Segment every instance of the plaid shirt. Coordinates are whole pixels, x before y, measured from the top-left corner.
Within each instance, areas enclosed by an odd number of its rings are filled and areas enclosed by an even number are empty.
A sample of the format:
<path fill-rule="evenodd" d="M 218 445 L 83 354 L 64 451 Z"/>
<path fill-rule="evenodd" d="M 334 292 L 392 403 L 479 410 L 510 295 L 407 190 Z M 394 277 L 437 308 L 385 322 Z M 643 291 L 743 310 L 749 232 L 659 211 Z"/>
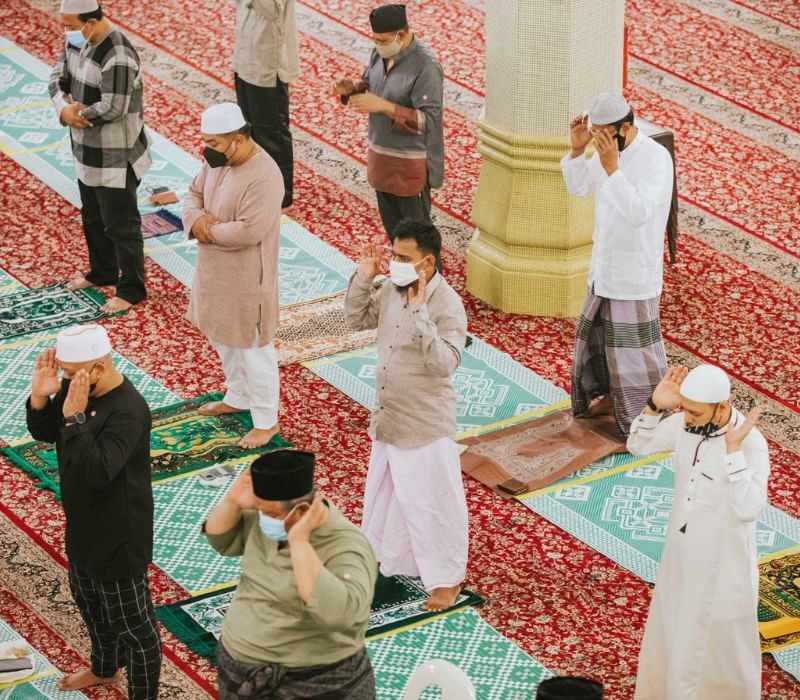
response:
<path fill-rule="evenodd" d="M 138 54 L 124 35 L 113 29 L 97 43 L 88 44 L 81 50 L 67 43 L 50 75 L 49 92 L 58 115 L 72 100 L 87 105 L 80 113 L 93 124 L 90 128 L 70 130 L 77 177 L 84 185 L 124 188 L 128 163 L 140 180 L 151 164 L 150 141 L 143 124 L 143 86 Z"/>

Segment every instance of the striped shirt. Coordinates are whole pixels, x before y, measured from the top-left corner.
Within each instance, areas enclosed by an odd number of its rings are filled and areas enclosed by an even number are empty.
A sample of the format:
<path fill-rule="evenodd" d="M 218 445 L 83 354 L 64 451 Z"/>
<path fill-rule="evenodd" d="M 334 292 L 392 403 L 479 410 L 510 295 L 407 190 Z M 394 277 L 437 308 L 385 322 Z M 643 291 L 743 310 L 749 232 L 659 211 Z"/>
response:
<path fill-rule="evenodd" d="M 125 188 L 127 167 L 130 163 L 137 178 L 141 179 L 151 164 L 150 140 L 144 128 L 143 117 L 143 84 L 138 54 L 124 35 L 114 28 L 96 43 L 87 44 L 80 50 L 67 43 L 62 51 L 50 76 L 49 92 L 58 115 L 71 101 L 87 105 L 80 114 L 93 125 L 84 129 L 70 128 L 70 134 L 77 178 L 87 186 L 97 187 Z"/>

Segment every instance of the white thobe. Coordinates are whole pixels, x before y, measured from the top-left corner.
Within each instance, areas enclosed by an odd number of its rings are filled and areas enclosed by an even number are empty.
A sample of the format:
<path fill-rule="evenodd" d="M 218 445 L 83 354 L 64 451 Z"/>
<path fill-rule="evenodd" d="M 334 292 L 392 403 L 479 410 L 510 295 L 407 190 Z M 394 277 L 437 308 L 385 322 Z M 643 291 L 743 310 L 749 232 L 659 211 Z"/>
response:
<path fill-rule="evenodd" d="M 642 455 L 674 451 L 676 470 L 674 500 L 639 659 L 635 700 L 759 700 L 761 680 L 761 660 L 757 618 L 758 586 L 756 523 L 767 501 L 767 484 L 770 468 L 766 441 L 757 429 L 752 429 L 738 453 L 726 454 L 725 427 L 708 438 L 684 431 L 684 413 L 677 413 L 660 422 L 658 416 L 642 414 L 633 421 L 627 447 L 633 454 Z M 745 418 L 734 409 L 730 423 L 739 427 Z"/>
<path fill-rule="evenodd" d="M 562 172 L 568 191 L 575 196 L 595 195 L 595 216 L 592 253 L 588 282 L 596 295 L 605 298 L 623 300 L 640 300 L 658 297 L 662 293 L 664 237 L 672 199 L 673 183 L 673 164 L 669 152 L 662 146 L 639 131 L 632 142 L 619 155 L 618 170 L 608 177 L 596 153 L 588 160 L 582 155 L 573 159 L 568 153 L 561 161 Z"/>

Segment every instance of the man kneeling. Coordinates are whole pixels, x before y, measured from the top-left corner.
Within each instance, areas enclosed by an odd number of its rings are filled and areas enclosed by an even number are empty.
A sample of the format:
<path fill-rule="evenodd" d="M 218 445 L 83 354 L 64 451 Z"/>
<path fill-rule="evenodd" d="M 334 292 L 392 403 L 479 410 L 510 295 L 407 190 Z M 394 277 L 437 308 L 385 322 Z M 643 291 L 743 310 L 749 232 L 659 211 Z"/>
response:
<path fill-rule="evenodd" d="M 284 449 L 260 456 L 237 480 L 203 526 L 211 546 L 224 556 L 242 556 L 242 576 L 233 601 L 224 619 L 218 651 L 220 700 L 250 698 L 259 700 L 322 697 L 332 700 L 370 700 L 375 697 L 374 674 L 363 643 L 377 575 L 377 563 L 366 537 L 313 488 L 314 454 Z"/>

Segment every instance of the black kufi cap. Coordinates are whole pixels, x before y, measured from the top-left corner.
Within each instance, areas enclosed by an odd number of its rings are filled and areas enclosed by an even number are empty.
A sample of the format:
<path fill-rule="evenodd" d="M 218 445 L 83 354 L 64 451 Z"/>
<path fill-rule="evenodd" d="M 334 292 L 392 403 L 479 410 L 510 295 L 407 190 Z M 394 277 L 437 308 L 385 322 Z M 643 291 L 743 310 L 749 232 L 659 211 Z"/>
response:
<path fill-rule="evenodd" d="M 595 680 L 577 677 L 556 677 L 545 680 L 539 685 L 536 696 L 536 700 L 602 700 L 604 696 L 603 685 Z"/>
<path fill-rule="evenodd" d="M 373 33 L 381 33 L 394 32 L 403 29 L 407 26 L 406 11 L 406 6 L 402 4 L 387 4 L 375 8 L 370 14 L 370 22 Z"/>
<path fill-rule="evenodd" d="M 314 453 L 287 449 L 283 449 L 261 455 L 251 464 L 251 470 L 254 493 L 258 498 L 273 501 L 283 501 L 290 500 L 304 496 L 311 492 L 313 488 L 313 481 L 315 457 Z"/>

